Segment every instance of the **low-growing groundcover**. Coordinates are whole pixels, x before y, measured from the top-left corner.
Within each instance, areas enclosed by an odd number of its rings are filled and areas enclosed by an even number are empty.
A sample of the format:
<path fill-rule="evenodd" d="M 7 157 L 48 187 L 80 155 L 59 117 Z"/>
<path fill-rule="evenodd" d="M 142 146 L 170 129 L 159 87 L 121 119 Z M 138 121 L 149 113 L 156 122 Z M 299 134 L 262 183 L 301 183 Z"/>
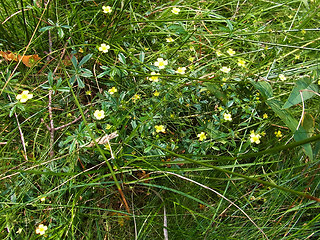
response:
<path fill-rule="evenodd" d="M 319 28 L 320 18 L 318 0 L 240 1 L 145 1 L 122 0 L 118 1 L 0 0 L 1 35 L 0 40 L 0 96 L 0 168 L 0 239 L 316 239 L 320 239 L 319 188 L 319 98 Z"/>

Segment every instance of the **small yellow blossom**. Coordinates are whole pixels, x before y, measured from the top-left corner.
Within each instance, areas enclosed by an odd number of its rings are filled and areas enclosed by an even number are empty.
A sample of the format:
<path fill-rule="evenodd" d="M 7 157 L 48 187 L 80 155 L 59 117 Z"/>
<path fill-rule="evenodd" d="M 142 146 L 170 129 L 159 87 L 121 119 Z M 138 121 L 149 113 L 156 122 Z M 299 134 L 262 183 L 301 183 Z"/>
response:
<path fill-rule="evenodd" d="M 84 52 L 83 48 L 79 48 L 78 52 L 83 53 Z"/>
<path fill-rule="evenodd" d="M 230 113 L 225 113 L 223 114 L 224 120 L 228 121 L 232 121 L 232 117 Z"/>
<path fill-rule="evenodd" d="M 112 88 L 108 90 L 108 93 L 112 95 L 113 94 L 117 92 L 117 89 L 114 87 L 112 87 Z"/>
<path fill-rule="evenodd" d="M 165 133 L 165 126 L 161 125 L 155 125 L 156 132 L 158 133 L 163 132 L 161 133 Z"/>
<path fill-rule="evenodd" d="M 156 91 L 152 94 L 157 97 L 158 96 L 161 94 L 157 91 Z"/>
<path fill-rule="evenodd" d="M 244 60 L 240 59 L 238 61 L 238 66 L 245 67 L 246 62 Z"/>
<path fill-rule="evenodd" d="M 302 29 L 304 30 L 301 30 L 301 32 L 304 36 L 306 34 L 306 30 Z"/>
<path fill-rule="evenodd" d="M 283 74 L 279 74 L 279 79 L 283 81 L 286 80 L 286 76 Z"/>
<path fill-rule="evenodd" d="M 102 9 L 104 13 L 110 14 L 112 12 L 112 8 L 109 6 L 103 6 Z"/>
<path fill-rule="evenodd" d="M 179 74 L 185 74 L 186 68 L 187 67 L 178 67 L 178 68 L 175 72 Z"/>
<path fill-rule="evenodd" d="M 193 62 L 195 58 L 190 56 L 188 59 L 188 61 Z"/>
<path fill-rule="evenodd" d="M 220 70 L 225 73 L 229 73 L 231 69 L 232 68 L 225 67 L 225 66 L 220 69 Z"/>
<path fill-rule="evenodd" d="M 138 100 L 141 98 L 140 95 L 136 94 L 132 97 L 132 99 L 135 103 L 137 99 Z"/>
<path fill-rule="evenodd" d="M 180 9 L 175 7 L 170 11 L 174 14 L 179 14 L 180 10 Z"/>
<path fill-rule="evenodd" d="M 33 94 L 29 94 L 29 92 L 30 91 L 26 90 L 24 91 L 20 94 L 17 95 L 16 98 L 18 100 L 22 103 L 26 103 L 25 102 L 33 97 Z"/>
<path fill-rule="evenodd" d="M 46 198 L 45 197 L 41 197 L 40 200 L 42 202 L 44 202 Z"/>
<path fill-rule="evenodd" d="M 168 37 L 167 39 L 166 37 L 166 42 L 174 42 L 174 39 L 172 37 Z"/>
<path fill-rule="evenodd" d="M 40 224 L 36 229 L 36 234 L 40 234 L 41 235 L 45 234 L 46 230 L 47 230 L 47 226 L 46 226 L 42 224 Z"/>
<path fill-rule="evenodd" d="M 94 117 L 98 120 L 100 120 L 104 118 L 105 116 L 105 112 L 102 110 L 96 110 L 94 113 Z"/>
<path fill-rule="evenodd" d="M 281 138 L 283 136 L 281 131 L 279 130 L 277 131 L 275 131 L 275 133 L 276 137 Z"/>
<path fill-rule="evenodd" d="M 90 96 L 92 92 L 89 90 L 85 92 L 85 94 Z"/>
<path fill-rule="evenodd" d="M 110 48 L 110 46 L 103 43 L 103 45 L 102 43 L 98 50 L 104 52 L 102 53 L 107 53 Z"/>
<path fill-rule="evenodd" d="M 250 136 L 250 142 L 253 143 L 259 144 L 260 142 L 261 135 L 260 134 L 256 134 L 253 129 L 250 133 L 251 133 Z"/>
<path fill-rule="evenodd" d="M 295 55 L 295 59 L 298 60 L 300 59 L 300 55 Z"/>
<path fill-rule="evenodd" d="M 224 54 L 219 50 L 218 51 L 217 49 L 216 54 L 218 57 Z"/>
<path fill-rule="evenodd" d="M 264 113 L 263 115 L 263 119 L 267 119 L 268 117 L 267 113 Z"/>
<path fill-rule="evenodd" d="M 160 69 L 164 69 L 165 67 L 168 63 L 168 61 L 163 59 L 164 58 L 157 58 L 157 61 L 153 64 L 156 66 Z"/>
<path fill-rule="evenodd" d="M 159 81 L 159 77 L 156 75 L 160 75 L 160 73 L 152 72 L 151 71 L 151 75 L 154 75 L 150 77 L 147 78 L 151 81 L 154 82 L 158 82 Z"/>
<path fill-rule="evenodd" d="M 106 127 L 107 130 L 111 129 L 113 127 L 109 124 L 107 124 Z"/>
<path fill-rule="evenodd" d="M 232 49 L 230 47 L 227 51 L 227 53 L 231 56 L 233 56 L 235 53 L 236 52 Z"/>
<path fill-rule="evenodd" d="M 207 138 L 205 132 L 202 132 L 196 136 L 199 138 L 199 141 L 202 141 L 206 139 Z"/>
<path fill-rule="evenodd" d="M 220 106 L 218 108 L 219 111 L 222 111 L 224 108 Z"/>

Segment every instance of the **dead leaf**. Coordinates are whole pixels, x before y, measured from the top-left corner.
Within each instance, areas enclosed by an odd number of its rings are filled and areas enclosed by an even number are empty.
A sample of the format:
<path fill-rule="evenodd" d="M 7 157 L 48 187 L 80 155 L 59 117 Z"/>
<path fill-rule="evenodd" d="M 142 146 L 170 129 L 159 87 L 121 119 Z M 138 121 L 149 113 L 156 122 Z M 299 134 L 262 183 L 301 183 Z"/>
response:
<path fill-rule="evenodd" d="M 113 132 L 113 133 L 105 135 L 105 136 L 97 138 L 96 140 L 95 138 L 95 142 L 97 142 L 97 144 L 101 144 L 103 145 L 108 143 L 109 141 L 110 140 L 115 138 L 119 136 L 118 135 L 117 132 Z M 87 147 L 91 147 L 95 145 L 93 141 L 88 145 L 87 146 Z"/>
<path fill-rule="evenodd" d="M 6 52 L 0 51 L 0 56 L 2 56 L 5 60 L 10 61 L 19 61 L 21 60 L 25 66 L 26 65 L 27 67 L 31 67 L 37 62 L 41 59 L 37 54 L 33 55 L 26 55 L 22 56 L 18 54 L 13 53 L 9 51 Z"/>

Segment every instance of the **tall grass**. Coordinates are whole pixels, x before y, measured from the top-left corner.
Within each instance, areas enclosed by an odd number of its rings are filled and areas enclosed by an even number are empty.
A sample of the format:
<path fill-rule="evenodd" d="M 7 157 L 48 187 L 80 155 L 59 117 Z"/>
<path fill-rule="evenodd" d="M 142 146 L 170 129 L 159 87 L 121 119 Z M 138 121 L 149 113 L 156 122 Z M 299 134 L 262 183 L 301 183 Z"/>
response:
<path fill-rule="evenodd" d="M 16 1 L 0 0 L 0 45 L 2 54 L 0 86 L 1 98 L 0 147 L 1 189 L 0 235 L 2 239 L 221 239 L 315 239 L 319 238 L 319 99 L 318 59 L 319 41 L 317 1 L 257 1 L 253 3 L 236 1 L 139 1 L 125 0 L 112 2 L 96 1 Z M 22 56 L 39 54 L 41 60 L 29 67 L 25 66 Z M 26 89 L 32 94 L 26 102 L 18 100 Z M 9 51 L 20 57 L 9 59 Z M 168 63 L 163 69 L 157 64 L 163 61 Z M 103 12 L 103 6 L 110 6 L 111 11 Z M 104 52 L 102 43 L 110 46 Z"/>

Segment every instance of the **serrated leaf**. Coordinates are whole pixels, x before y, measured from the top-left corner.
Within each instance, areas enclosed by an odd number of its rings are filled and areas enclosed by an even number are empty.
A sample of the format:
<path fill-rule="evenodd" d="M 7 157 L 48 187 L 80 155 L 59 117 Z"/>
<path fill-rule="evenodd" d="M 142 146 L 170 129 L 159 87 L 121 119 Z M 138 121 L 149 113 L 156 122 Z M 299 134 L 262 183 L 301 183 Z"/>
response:
<path fill-rule="evenodd" d="M 302 100 L 304 101 L 313 97 L 315 94 L 314 92 L 318 93 L 318 87 L 317 85 L 312 83 L 311 80 L 311 79 L 306 78 L 298 81 L 297 81 L 296 85 L 292 91 L 288 99 L 284 105 L 283 108 L 285 109 L 289 108 L 294 105 L 298 104 L 302 102 Z M 302 94 L 302 99 L 301 97 Z M 301 91 L 301 95 L 300 93 Z"/>

